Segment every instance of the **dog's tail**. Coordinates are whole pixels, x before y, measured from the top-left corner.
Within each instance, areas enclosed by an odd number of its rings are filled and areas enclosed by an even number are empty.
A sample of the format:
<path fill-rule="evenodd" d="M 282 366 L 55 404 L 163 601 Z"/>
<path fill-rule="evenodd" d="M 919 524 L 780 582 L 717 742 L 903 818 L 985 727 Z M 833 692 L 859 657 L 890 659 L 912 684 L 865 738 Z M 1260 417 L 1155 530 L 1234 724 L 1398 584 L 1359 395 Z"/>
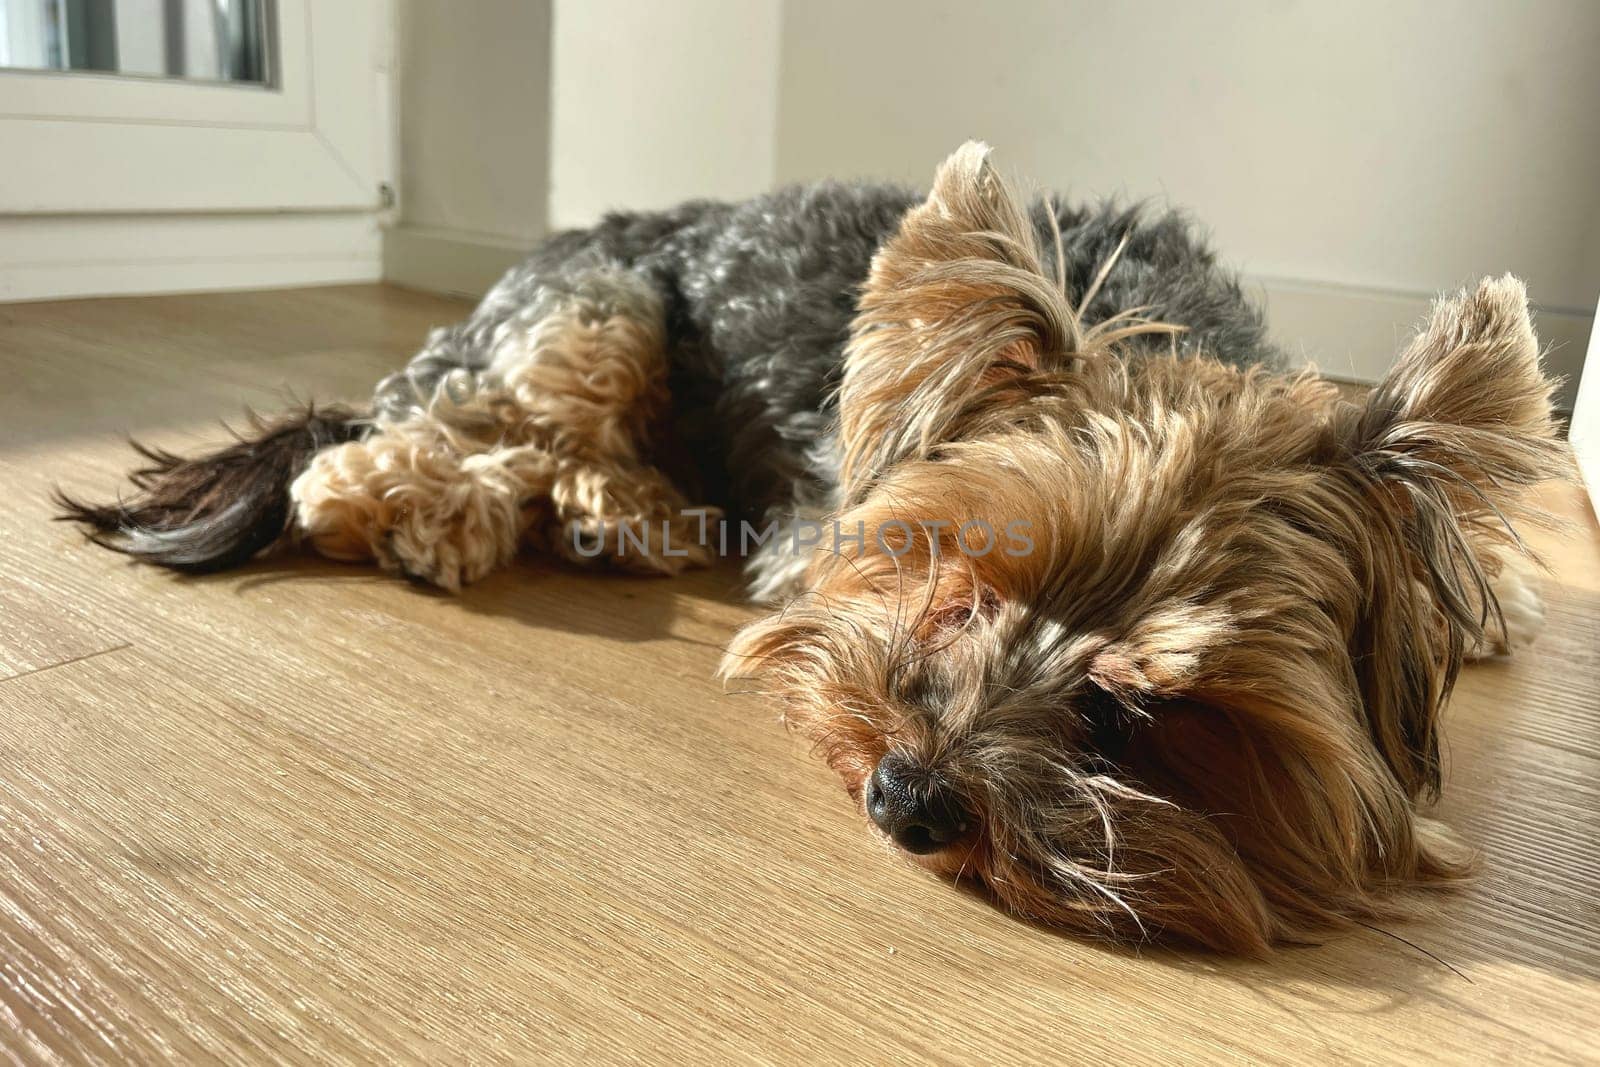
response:
<path fill-rule="evenodd" d="M 191 460 L 134 442 L 133 447 L 150 463 L 129 476 L 139 492 L 129 500 L 106 506 L 91 506 L 55 490 L 60 520 L 81 523 L 95 543 L 146 562 L 189 573 L 213 572 L 240 565 L 286 536 L 291 520 L 290 484 L 320 449 L 359 438 L 368 424 L 366 417 L 340 407 L 308 408 L 267 421 L 250 413 L 246 431 L 235 433 L 235 444 Z"/>

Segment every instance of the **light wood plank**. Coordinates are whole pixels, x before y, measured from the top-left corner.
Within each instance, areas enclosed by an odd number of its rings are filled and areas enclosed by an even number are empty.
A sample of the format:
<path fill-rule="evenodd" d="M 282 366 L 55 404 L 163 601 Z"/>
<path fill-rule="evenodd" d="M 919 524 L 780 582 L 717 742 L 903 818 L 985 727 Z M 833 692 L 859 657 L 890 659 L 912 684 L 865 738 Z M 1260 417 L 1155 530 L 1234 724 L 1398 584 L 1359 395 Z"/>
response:
<path fill-rule="evenodd" d="M 1572 527 L 1535 535 L 1552 564 L 1549 629 L 1529 654 L 1468 669 L 1450 716 L 1445 818 L 1484 850 L 1484 876 L 1393 931 L 1449 962 L 1464 978 L 1385 934 L 1366 931 L 1259 963 L 1164 951 L 1130 953 L 1086 944 L 1017 922 L 873 846 L 830 777 L 757 698 L 723 693 L 711 677 L 725 637 L 747 615 L 731 568 L 670 581 L 578 574 L 530 560 L 452 599 L 356 568 L 311 560 L 266 560 L 233 574 L 191 581 L 126 564 L 47 521 L 49 485 L 105 493 L 128 461 L 122 430 L 191 445 L 245 401 L 266 406 L 285 382 L 320 396 L 358 395 L 461 305 L 367 286 L 363 288 L 0 307 L 0 477 L 10 504 L 0 515 L 0 1047 L 22 1061 L 619 1061 L 896 1062 L 1593 1060 L 1600 991 L 1600 537 L 1581 497 L 1553 490 L 1546 500 Z"/>

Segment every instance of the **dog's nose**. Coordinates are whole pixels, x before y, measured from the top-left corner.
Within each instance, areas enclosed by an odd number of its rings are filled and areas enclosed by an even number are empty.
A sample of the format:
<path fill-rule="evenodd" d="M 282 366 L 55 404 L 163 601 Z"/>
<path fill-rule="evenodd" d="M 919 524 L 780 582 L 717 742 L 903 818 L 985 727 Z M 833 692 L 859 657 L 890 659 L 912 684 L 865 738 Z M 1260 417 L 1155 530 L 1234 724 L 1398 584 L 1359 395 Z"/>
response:
<path fill-rule="evenodd" d="M 967 831 L 968 816 L 953 792 L 931 780 L 908 760 L 894 753 L 882 758 L 868 781 L 866 789 L 866 808 L 872 820 L 904 850 L 919 855 L 930 854 L 948 846 Z"/>

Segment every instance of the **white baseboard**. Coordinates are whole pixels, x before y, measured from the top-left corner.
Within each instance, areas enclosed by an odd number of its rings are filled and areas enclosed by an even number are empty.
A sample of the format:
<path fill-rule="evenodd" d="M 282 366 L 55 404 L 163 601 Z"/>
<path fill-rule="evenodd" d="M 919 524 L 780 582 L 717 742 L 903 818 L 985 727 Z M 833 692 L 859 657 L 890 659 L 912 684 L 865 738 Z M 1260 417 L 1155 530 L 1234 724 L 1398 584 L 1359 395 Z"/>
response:
<path fill-rule="evenodd" d="M 1273 338 L 1298 362 L 1314 364 L 1327 377 L 1370 384 L 1380 379 L 1429 313 L 1434 296 L 1276 278 L 1254 277 L 1245 285 L 1264 305 Z M 1534 325 L 1546 352 L 1547 371 L 1566 379 L 1557 406 L 1570 412 L 1595 319 L 1592 313 L 1534 306 Z"/>
<path fill-rule="evenodd" d="M 466 232 L 402 226 L 385 231 L 383 245 L 384 280 L 407 287 L 476 299 L 480 297 L 510 268 L 526 258 L 530 249 L 520 243 Z"/>
<path fill-rule="evenodd" d="M 381 236 L 375 213 L 298 213 L 294 214 L 225 214 L 37 215 L 0 217 L 0 302 L 80 297 L 281 287 L 376 281 L 382 277 Z"/>
<path fill-rule="evenodd" d="M 1246 289 L 1265 306 L 1274 339 L 1299 363 L 1312 363 L 1331 378 L 1370 384 L 1380 379 L 1429 313 L 1433 295 L 1353 287 L 1339 284 L 1257 276 L 1247 279 Z M 518 244 L 476 234 L 402 227 L 385 232 L 384 263 L 386 280 L 411 287 L 477 299 L 506 271 L 525 257 L 527 251 Z M 1552 373 L 1566 378 L 1560 405 L 1570 411 L 1595 315 L 1574 310 L 1535 308 L 1535 325 L 1542 343 L 1548 348 L 1547 365 Z"/>

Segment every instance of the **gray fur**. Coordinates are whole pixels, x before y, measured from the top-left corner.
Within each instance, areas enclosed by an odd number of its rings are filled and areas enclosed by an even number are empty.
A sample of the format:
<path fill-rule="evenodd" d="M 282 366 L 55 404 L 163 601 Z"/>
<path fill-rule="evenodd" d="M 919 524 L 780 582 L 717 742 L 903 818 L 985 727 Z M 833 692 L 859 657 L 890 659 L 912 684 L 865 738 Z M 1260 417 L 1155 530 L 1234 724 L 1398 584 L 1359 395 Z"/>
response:
<path fill-rule="evenodd" d="M 667 317 L 671 387 L 678 441 L 695 459 L 698 499 L 721 506 L 736 517 L 789 522 L 794 516 L 825 512 L 836 498 L 837 464 L 830 434 L 843 347 L 872 256 L 921 196 L 894 186 L 824 182 L 791 187 L 738 204 L 696 201 L 665 212 L 612 214 L 594 228 L 558 233 L 503 278 L 464 323 L 435 331 L 407 368 L 379 384 L 375 404 L 380 417 L 404 418 L 427 400 L 453 368 L 484 371 L 500 338 L 600 271 L 630 271 L 658 292 Z M 1126 236 L 1127 243 L 1083 317 L 1089 325 L 1131 308 L 1144 308 L 1146 316 L 1189 328 L 1179 339 L 1182 350 L 1206 352 L 1234 365 L 1281 362 L 1266 338 L 1262 317 L 1183 215 L 1103 204 L 1054 211 L 1041 199 L 1032 208 L 1048 270 L 1055 271 L 1055 225 L 1059 223 L 1069 293 L 1083 293 Z M 776 593 L 793 567 L 792 553 L 751 559 L 758 592 Z"/>

